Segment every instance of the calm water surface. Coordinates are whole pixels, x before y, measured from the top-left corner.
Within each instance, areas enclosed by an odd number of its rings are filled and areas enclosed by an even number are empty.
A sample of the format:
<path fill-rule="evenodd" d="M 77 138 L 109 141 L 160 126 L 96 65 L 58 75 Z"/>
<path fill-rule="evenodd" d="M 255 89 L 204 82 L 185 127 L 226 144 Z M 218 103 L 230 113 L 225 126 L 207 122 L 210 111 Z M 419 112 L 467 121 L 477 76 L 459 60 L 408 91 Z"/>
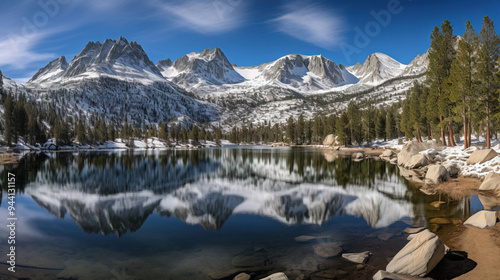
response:
<path fill-rule="evenodd" d="M 6 224 L 7 214 L 6 183 L 7 171 L 16 174 L 17 202 L 17 277 L 40 279 L 231 279 L 239 272 L 247 272 L 256 279 L 283 270 L 292 279 L 301 274 L 319 279 L 329 273 L 339 278 L 371 279 L 372 269 L 385 267 L 388 258 L 394 255 L 406 242 L 406 236 L 401 231 L 409 225 L 428 225 L 432 217 L 444 217 L 453 222 L 484 208 L 477 196 L 456 200 L 443 195 L 426 195 L 399 175 L 399 168 L 383 161 L 368 159 L 359 162 L 327 152 L 310 149 L 276 149 L 253 147 L 175 151 L 141 151 L 60 153 L 27 155 L 18 165 L 0 166 L 0 174 L 3 178 L 0 217 Z M 315 255 L 313 247 L 324 242 L 339 242 L 344 252 L 373 251 L 367 270 L 358 271 L 353 264 L 339 258 L 325 259 Z M 308 243 L 295 242 L 294 238 L 301 235 L 322 236 Z M 7 227 L 0 227 L 1 240 L 7 240 Z M 429 204 L 439 199 L 446 202 L 437 209 Z M 2 265 L 0 276 L 8 276 L 7 265 Z"/>

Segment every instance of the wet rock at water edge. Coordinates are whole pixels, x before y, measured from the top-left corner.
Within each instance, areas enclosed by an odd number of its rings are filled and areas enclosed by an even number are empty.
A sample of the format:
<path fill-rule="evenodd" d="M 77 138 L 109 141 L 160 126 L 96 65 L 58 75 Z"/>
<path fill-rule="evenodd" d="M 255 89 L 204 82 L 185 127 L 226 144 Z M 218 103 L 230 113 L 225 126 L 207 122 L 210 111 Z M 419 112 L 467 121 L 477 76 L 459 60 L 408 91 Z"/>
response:
<path fill-rule="evenodd" d="M 342 254 L 342 257 L 352 262 L 360 264 L 364 264 L 368 261 L 369 257 L 373 254 L 369 251 L 363 251 L 365 252 L 357 253 L 348 253 Z"/>
<path fill-rule="evenodd" d="M 387 272 L 394 273 L 408 274 L 414 276 L 424 276 L 430 272 L 441 260 L 445 254 L 445 246 L 437 236 L 428 230 L 425 230 L 419 233 L 400 250 L 386 267 Z"/>
<path fill-rule="evenodd" d="M 500 174 L 494 172 L 490 172 L 485 178 L 481 185 L 480 184 L 479 190 L 487 190 L 500 191 Z"/>
<path fill-rule="evenodd" d="M 324 258 L 329 258 L 338 256 L 342 251 L 343 250 L 340 244 L 341 243 L 333 242 L 329 242 L 325 243 L 321 243 L 313 246 L 313 249 L 316 255 L 317 255 Z"/>
<path fill-rule="evenodd" d="M 425 182 L 429 184 L 436 184 L 447 181 L 449 179 L 449 175 L 447 170 L 444 166 L 440 165 L 430 165 L 425 177 Z"/>
<path fill-rule="evenodd" d="M 381 155 L 381 157 L 389 158 L 395 155 L 395 152 L 389 149 L 385 150 Z"/>
<path fill-rule="evenodd" d="M 492 211 L 482 210 L 467 219 L 464 223 L 464 225 L 469 225 L 480 228 L 490 227 L 495 225 L 496 224 L 497 216 L 496 212 Z"/>

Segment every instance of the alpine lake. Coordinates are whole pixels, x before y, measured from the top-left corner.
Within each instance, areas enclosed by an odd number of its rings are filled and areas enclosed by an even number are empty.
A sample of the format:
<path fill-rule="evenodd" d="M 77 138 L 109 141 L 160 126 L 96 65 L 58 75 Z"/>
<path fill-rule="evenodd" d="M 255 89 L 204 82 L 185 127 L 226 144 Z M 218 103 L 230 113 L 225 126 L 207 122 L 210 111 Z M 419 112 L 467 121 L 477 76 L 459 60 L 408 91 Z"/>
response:
<path fill-rule="evenodd" d="M 232 147 L 190 150 L 142 150 L 29 153 L 16 164 L 0 166 L 2 182 L 1 219 L 8 225 L 8 172 L 15 174 L 16 256 L 16 273 L 8 271 L 7 252 L 3 251 L 0 279 L 177 279 L 232 279 L 243 271 L 256 280 L 276 272 L 283 272 L 291 279 L 369 279 L 391 259 L 408 242 L 403 231 L 408 226 L 425 226 L 438 231 L 440 226 L 429 222 L 434 218 L 442 218 L 452 224 L 463 220 L 483 208 L 480 196 L 472 195 L 457 199 L 444 194 L 424 194 L 418 186 L 401 177 L 399 167 L 373 157 L 356 162 L 352 156 L 311 148 L 273 148 L 258 146 L 237 146 Z M 339 256 L 325 257 L 317 253 L 325 243 L 338 245 L 343 253 L 369 251 L 373 253 L 366 265 L 357 265 Z M 0 232 L 1 248 L 8 248 L 9 228 L 2 225 Z"/>

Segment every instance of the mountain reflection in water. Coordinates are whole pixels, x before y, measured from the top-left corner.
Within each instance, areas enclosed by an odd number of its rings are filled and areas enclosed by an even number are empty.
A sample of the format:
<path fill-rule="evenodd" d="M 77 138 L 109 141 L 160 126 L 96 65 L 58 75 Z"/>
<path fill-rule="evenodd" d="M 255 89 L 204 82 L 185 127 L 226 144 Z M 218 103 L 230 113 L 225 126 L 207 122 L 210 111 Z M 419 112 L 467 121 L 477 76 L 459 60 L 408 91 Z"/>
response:
<path fill-rule="evenodd" d="M 62 218 L 67 214 L 86 232 L 121 235 L 138 230 L 153 212 L 165 218 L 174 216 L 188 224 L 199 225 L 206 229 L 221 229 L 229 217 L 239 214 L 249 214 L 272 218 L 286 224 L 321 224 L 337 215 L 349 215 L 363 218 L 371 228 L 380 228 L 388 226 L 404 217 L 414 217 L 414 209 L 411 199 L 412 195 L 396 167 L 385 162 L 370 159 L 359 162 L 352 161 L 350 157 L 333 157 L 320 151 L 299 149 L 207 149 L 201 150 L 98 152 L 62 153 L 28 155 L 20 163 L 16 171 L 25 175 L 20 187 L 38 204 L 55 216 Z"/>

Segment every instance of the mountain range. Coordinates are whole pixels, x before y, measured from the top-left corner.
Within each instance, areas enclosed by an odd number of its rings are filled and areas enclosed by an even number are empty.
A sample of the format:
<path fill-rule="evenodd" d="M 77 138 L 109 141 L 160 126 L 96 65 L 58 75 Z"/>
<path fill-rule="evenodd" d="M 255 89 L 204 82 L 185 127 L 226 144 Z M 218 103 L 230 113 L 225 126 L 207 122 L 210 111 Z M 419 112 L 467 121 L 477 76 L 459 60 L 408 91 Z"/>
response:
<path fill-rule="evenodd" d="M 107 39 L 103 42 L 89 42 L 69 63 L 63 55 L 42 68 L 25 84 L 17 83 L 2 75 L 0 85 L 5 91 L 23 95 L 38 102 L 55 106 L 66 115 L 76 115 L 87 118 L 93 114 L 97 114 L 117 123 L 127 121 L 141 124 L 157 124 L 161 122 L 217 123 L 228 129 L 232 125 L 251 122 L 255 124 L 265 121 L 282 122 L 292 115 L 296 117 L 302 113 L 308 116 L 318 113 L 332 113 L 345 107 L 348 101 L 368 99 L 377 104 L 394 102 L 404 97 L 404 93 L 415 81 L 424 79 L 428 63 L 427 54 L 419 55 L 409 64 L 405 65 L 382 53 L 371 54 L 364 62 L 346 67 L 320 55 L 310 55 L 291 54 L 261 65 L 246 67 L 237 66 L 231 63 L 220 48 L 206 49 L 199 53 L 194 52 L 187 54 L 172 62 L 169 57 L 154 64 L 140 45 L 121 37 L 117 40 Z"/>

